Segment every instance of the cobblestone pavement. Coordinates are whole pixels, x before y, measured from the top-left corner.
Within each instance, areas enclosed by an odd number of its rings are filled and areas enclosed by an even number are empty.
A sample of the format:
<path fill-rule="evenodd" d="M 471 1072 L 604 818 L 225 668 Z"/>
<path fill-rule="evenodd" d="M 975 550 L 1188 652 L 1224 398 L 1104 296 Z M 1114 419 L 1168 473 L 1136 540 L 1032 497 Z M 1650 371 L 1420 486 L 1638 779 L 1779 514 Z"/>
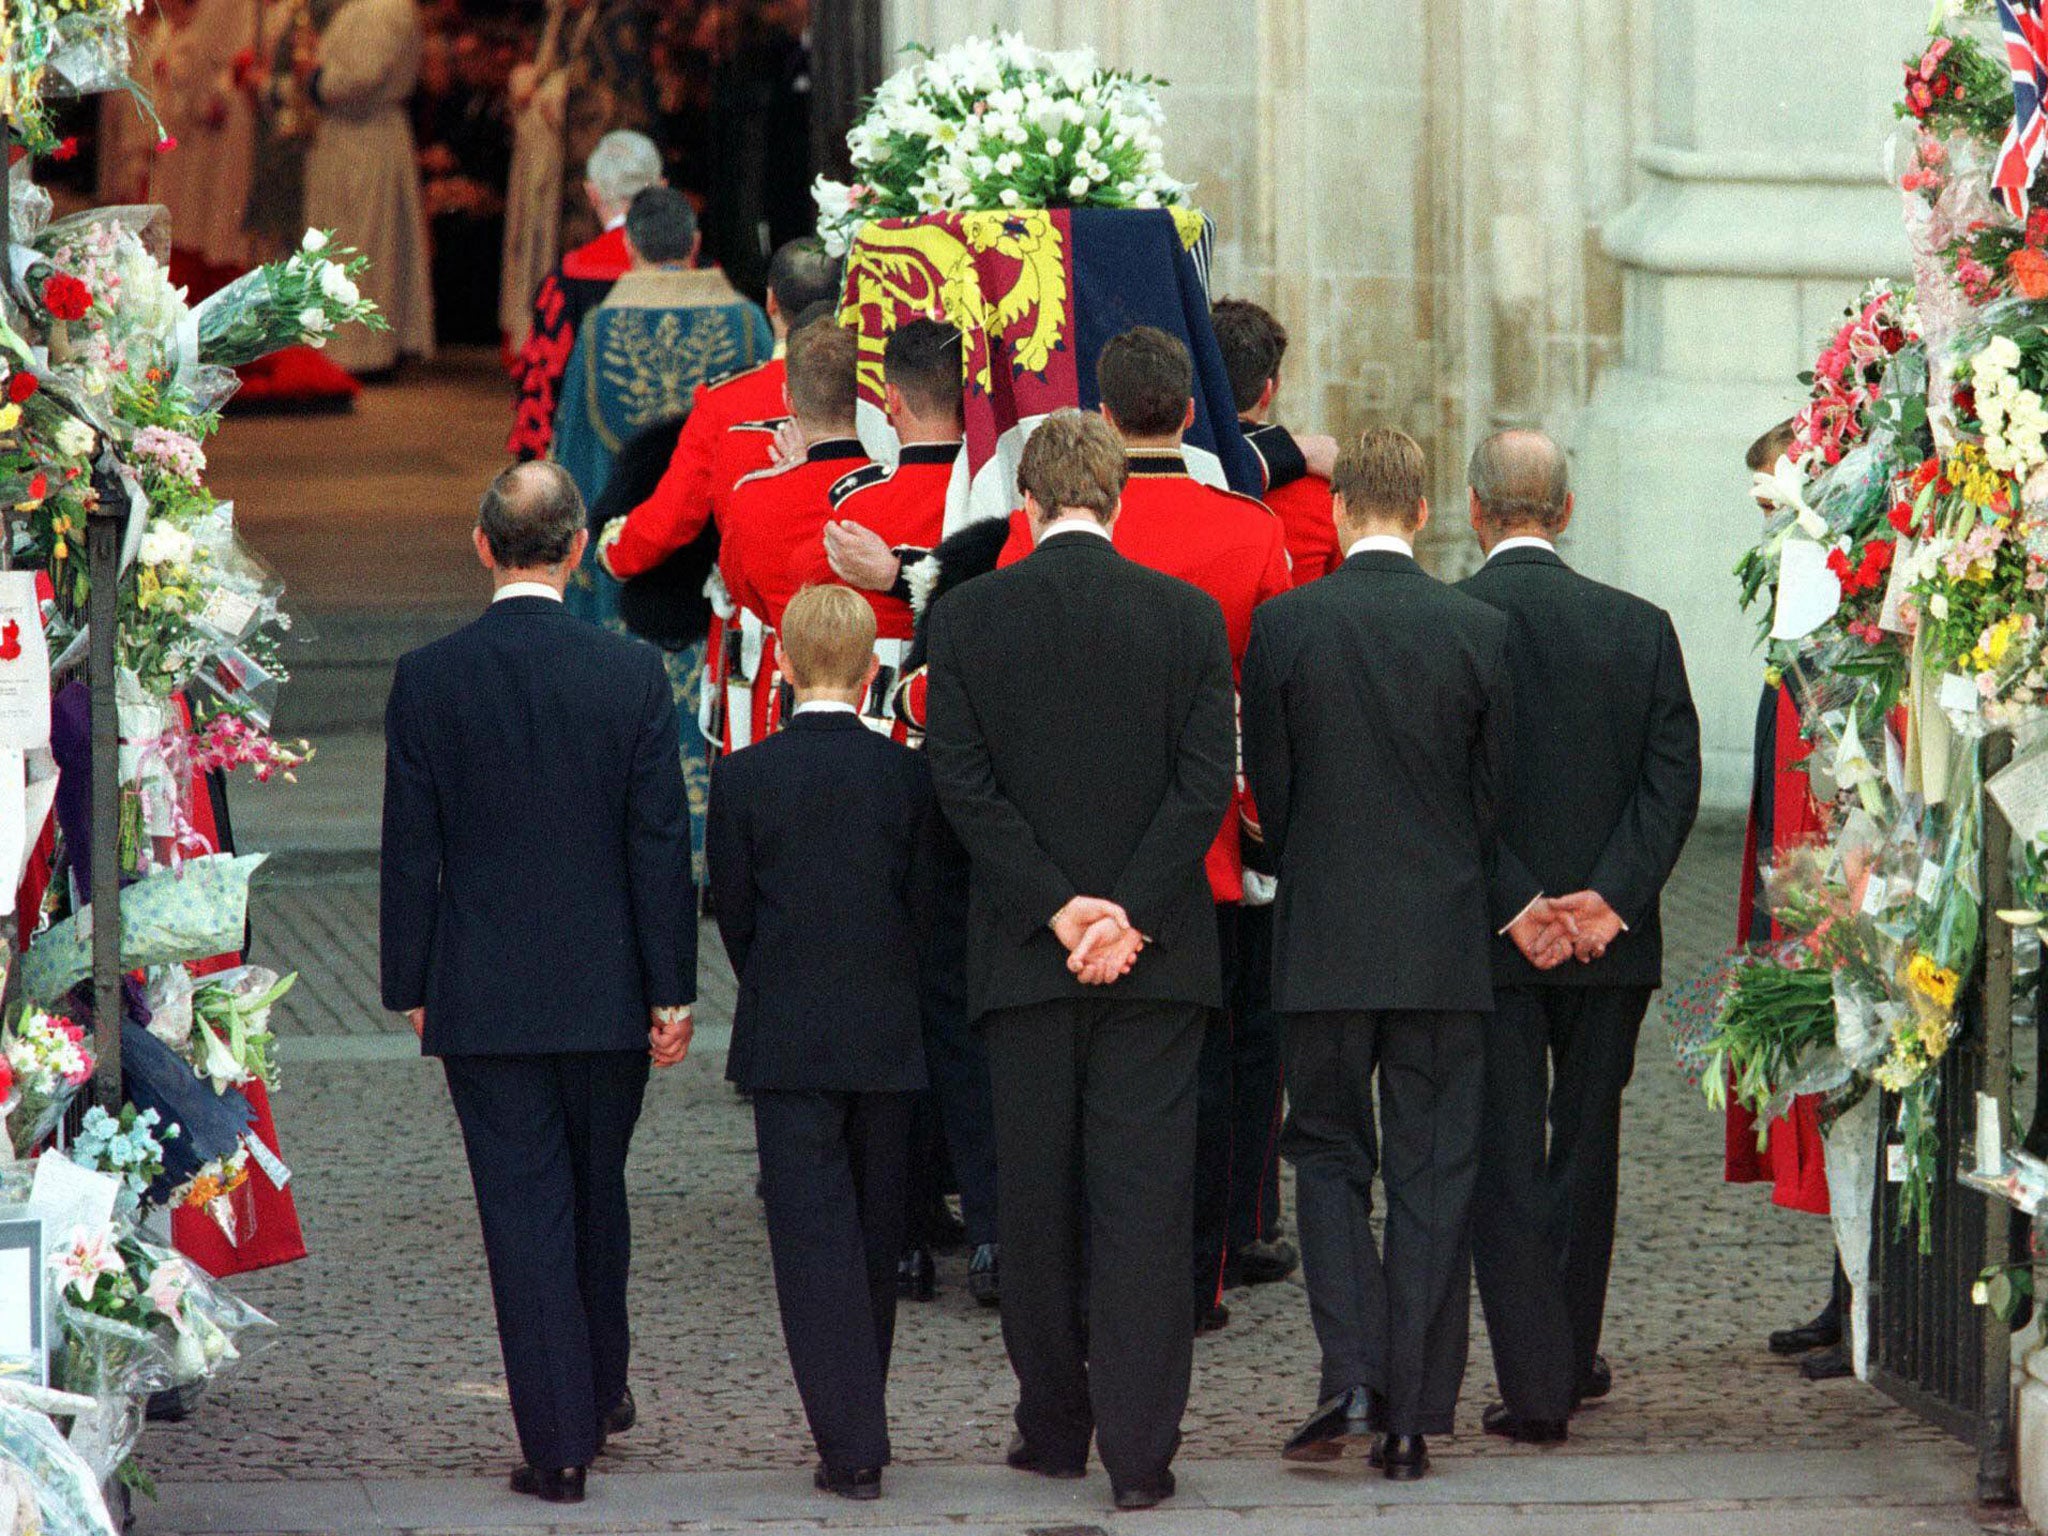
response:
<path fill-rule="evenodd" d="M 361 1061 L 286 1059 L 279 1115 L 313 1258 L 238 1284 L 283 1326 L 279 1345 L 213 1391 L 185 1425 L 153 1427 L 142 1453 L 168 1482 L 201 1463 L 226 1480 L 492 1474 L 514 1457 L 476 1224 L 454 1121 L 437 1068 L 366 1039 Z M 1830 1257 L 1824 1222 L 1772 1209 L 1764 1192 L 1720 1183 L 1721 1127 L 1676 1070 L 1661 1022 L 1646 1027 L 1628 1118 L 1621 1224 L 1606 1345 L 1618 1377 L 1613 1397 L 1581 1415 L 1564 1452 L 1868 1448 L 1947 1443 L 1858 1381 L 1811 1385 L 1761 1348 L 1765 1330 L 1808 1317 L 1824 1295 Z M 801 1466 L 812 1456 L 783 1355 L 754 1183 L 751 1118 L 722 1079 L 723 1052 L 709 1047 L 654 1084 L 633 1156 L 638 1429 L 617 1443 L 615 1470 L 679 1472 Z M 970 1303 L 958 1255 L 942 1260 L 940 1299 L 904 1308 L 892 1383 L 897 1458 L 904 1463 L 986 1462 L 1001 1452 L 1013 1395 L 994 1314 Z M 1303 1291 L 1286 1284 L 1232 1292 L 1230 1328 L 1199 1342 L 1186 1457 L 1266 1456 L 1312 1401 L 1316 1359 Z M 271 883 L 257 903 L 258 950 L 308 973 L 280 1027 L 300 1036 L 379 1035 L 394 1027 L 374 1002 L 374 882 L 362 874 Z M 1740 830 L 1721 823 L 1696 836 L 1669 902 L 1673 976 L 1696 969 L 1729 935 Z M 1531 1455 L 1478 1433 L 1478 1411 L 1491 1394 L 1491 1366 L 1475 1306 L 1473 1356 L 1451 1457 Z M 704 1034 L 715 1047 L 731 980 L 707 974 Z"/>

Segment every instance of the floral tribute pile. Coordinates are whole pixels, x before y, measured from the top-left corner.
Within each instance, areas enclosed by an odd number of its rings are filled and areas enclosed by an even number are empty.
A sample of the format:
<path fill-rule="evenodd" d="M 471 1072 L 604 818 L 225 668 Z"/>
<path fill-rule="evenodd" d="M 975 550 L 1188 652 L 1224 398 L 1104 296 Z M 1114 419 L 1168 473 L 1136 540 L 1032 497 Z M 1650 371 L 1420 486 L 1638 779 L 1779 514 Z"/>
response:
<path fill-rule="evenodd" d="M 15 890 L 21 1002 L 0 1032 L 0 1217 L 42 1217 L 51 1301 L 47 1388 L 40 1363 L 0 1358 L 0 1479 L 15 1496 L 29 1489 L 48 1531 L 114 1531 L 101 1488 L 146 1481 L 131 1459 L 148 1394 L 202 1381 L 271 1329 L 180 1253 L 147 1237 L 170 1212 L 235 1246 L 250 1236 L 254 1169 L 280 1192 L 290 1173 L 263 1139 L 276 1072 L 269 1012 L 297 978 L 239 964 L 250 874 L 261 860 L 223 853 L 209 789 L 235 774 L 290 780 L 311 751 L 269 733 L 279 684 L 282 586 L 237 535 L 233 507 L 208 491 L 206 445 L 242 364 L 354 323 L 383 324 L 356 285 L 364 259 L 310 230 L 299 249 L 193 306 L 169 278 L 167 217 L 159 207 L 101 208 L 59 219 L 33 177 L 38 155 L 67 153 L 50 133 L 50 97 L 135 86 L 125 78 L 127 22 L 140 0 L 5 0 L 0 6 L 0 112 L 7 119 L 7 249 L 0 251 L 0 586 L 0 665 L 49 657 L 52 722 L 45 738 L 0 740 L 0 890 Z M 117 666 L 122 962 L 129 969 L 120 1031 L 125 1102 L 77 1110 L 94 1077 L 88 812 L 51 810 L 59 776 L 91 776 L 84 663 L 89 649 L 87 521 L 111 509 L 119 515 Z"/>
<path fill-rule="evenodd" d="M 857 181 L 850 185 L 820 178 L 813 190 L 820 212 L 819 234 L 834 254 L 843 255 L 863 222 L 932 213 L 1067 207 L 1144 208 L 1184 206 L 1189 188 L 1165 175 L 1160 129 L 1164 120 L 1154 79 L 1103 69 L 1092 50 L 1041 51 L 1014 34 L 971 38 L 943 53 L 912 46 L 918 60 L 887 79 L 847 139 Z"/>
<path fill-rule="evenodd" d="M 1995 801 L 2048 766 L 2037 745 L 2048 731 L 2048 176 L 2038 176 L 2018 213 L 1993 192 L 1990 171 L 2014 118 L 2011 85 L 1991 0 L 1944 0 L 1925 49 L 1906 61 L 1892 156 L 1912 247 L 1913 285 L 1872 284 L 1820 350 L 1786 455 L 1756 479 L 1763 537 L 1738 566 L 1744 602 L 1759 611 L 1774 672 L 1793 690 L 1811 753 L 1805 764 L 1828 836 L 1763 873 L 1781 943 L 1734 958 L 1692 1042 L 1710 1101 L 1735 1096 L 1767 1126 L 1800 1093 L 1825 1093 L 1823 1120 L 1879 1089 L 1892 1096 L 1891 1161 L 1905 1173 L 1902 1221 L 1917 1223 L 1924 1249 L 1932 1183 L 1963 1150 L 1938 1146 L 1933 1114 L 1944 1057 L 1972 1016 L 1987 921 L 2032 927 L 2048 904 L 2048 825 L 2014 819 L 2017 908 L 1983 912 L 1984 742 L 2010 731 L 2020 760 L 1989 788 Z"/>

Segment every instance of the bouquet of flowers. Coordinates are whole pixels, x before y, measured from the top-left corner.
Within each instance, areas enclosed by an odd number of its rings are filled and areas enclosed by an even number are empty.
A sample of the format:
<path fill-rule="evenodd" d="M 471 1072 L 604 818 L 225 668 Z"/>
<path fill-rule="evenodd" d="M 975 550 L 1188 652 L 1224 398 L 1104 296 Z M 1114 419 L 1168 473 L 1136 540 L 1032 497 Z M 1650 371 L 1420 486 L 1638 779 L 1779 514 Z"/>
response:
<path fill-rule="evenodd" d="M 123 1105 L 118 1118 L 97 1104 L 87 1111 L 67 1153 L 71 1160 L 83 1167 L 118 1178 L 122 1182 L 124 1209 L 132 1211 L 140 1205 L 147 1190 L 164 1173 L 164 1140 L 175 1138 L 180 1132 L 175 1124 L 164 1129 L 161 1140 L 156 1132 L 162 1120 L 155 1109 L 138 1111 L 133 1104 Z"/>
<path fill-rule="evenodd" d="M 376 331 L 389 328 L 373 303 L 363 298 L 355 281 L 369 261 L 351 249 L 333 245 L 331 233 L 308 229 L 299 250 L 286 259 L 256 268 L 201 302 L 196 311 L 200 360 L 209 366 L 237 367 L 291 345 L 324 346 L 328 336 L 342 324 L 361 323 Z"/>
<path fill-rule="evenodd" d="M 143 11 L 143 0 L 10 0 L 0 15 L 0 116 L 12 118 L 14 131 L 30 151 L 41 151 L 56 145 L 44 99 L 52 73 L 75 92 L 126 84 L 128 18 Z"/>
<path fill-rule="evenodd" d="M 86 1042 L 85 1032 L 70 1019 L 31 1007 L 24 1010 L 4 1036 L 4 1057 L 13 1084 L 5 1107 L 10 1141 L 16 1158 L 26 1158 L 54 1132 L 73 1097 L 92 1076 L 96 1061 Z"/>
<path fill-rule="evenodd" d="M 848 139 L 856 180 L 851 186 L 821 178 L 815 185 L 820 237 L 833 254 L 844 254 L 862 222 L 936 212 L 1051 207 L 1149 208 L 1184 204 L 1188 188 L 1165 174 L 1159 130 L 1163 120 L 1155 79 L 1103 69 L 1091 49 L 1047 53 L 1014 34 L 969 39 L 941 53 L 913 48 L 918 60 L 885 80 Z"/>
<path fill-rule="evenodd" d="M 1822 350 L 1807 381 L 1812 394 L 1808 404 L 1795 416 L 1792 459 L 1812 469 L 1837 463 L 1869 431 L 1868 409 L 1876 403 L 1887 366 L 1893 358 L 1917 338 L 1917 318 L 1913 312 L 1910 290 L 1902 291 L 1887 281 L 1873 284 L 1850 310 L 1848 319 Z"/>
<path fill-rule="evenodd" d="M 1835 1030 L 1832 971 L 1812 953 L 1795 947 L 1775 956 L 1750 955 L 1733 961 L 1713 1025 L 1705 1041 L 1705 1060 L 1699 1083 L 1711 1107 L 1723 1110 L 1730 1096 L 1757 1117 L 1759 1140 L 1766 1138 L 1775 1103 L 1795 1079 L 1806 1056 L 1833 1043 Z"/>
<path fill-rule="evenodd" d="M 297 972 L 281 976 L 265 967 L 247 966 L 201 978 L 193 987 L 191 1059 L 198 1074 L 214 1083 L 217 1092 L 259 1079 L 272 1089 L 278 1086 L 274 1035 L 269 1026 L 270 1009 L 298 982 Z"/>

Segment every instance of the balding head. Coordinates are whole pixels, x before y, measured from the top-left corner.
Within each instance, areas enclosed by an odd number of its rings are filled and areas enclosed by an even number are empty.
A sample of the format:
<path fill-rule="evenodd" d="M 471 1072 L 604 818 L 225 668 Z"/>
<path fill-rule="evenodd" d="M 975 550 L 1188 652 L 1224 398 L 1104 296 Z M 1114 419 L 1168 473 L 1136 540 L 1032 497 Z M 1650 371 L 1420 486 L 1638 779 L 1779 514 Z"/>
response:
<path fill-rule="evenodd" d="M 585 531 L 586 509 L 576 484 L 560 465 L 544 460 L 513 465 L 496 476 L 480 502 L 477 529 L 478 552 L 495 571 L 525 573 L 563 570 L 572 558 L 581 554 L 580 537 Z"/>
<path fill-rule="evenodd" d="M 1565 454 L 1545 433 L 1531 429 L 1512 429 L 1490 435 L 1475 448 L 1468 469 L 1474 527 L 1485 547 L 1517 534 L 1554 538 L 1569 522 L 1572 505 Z"/>

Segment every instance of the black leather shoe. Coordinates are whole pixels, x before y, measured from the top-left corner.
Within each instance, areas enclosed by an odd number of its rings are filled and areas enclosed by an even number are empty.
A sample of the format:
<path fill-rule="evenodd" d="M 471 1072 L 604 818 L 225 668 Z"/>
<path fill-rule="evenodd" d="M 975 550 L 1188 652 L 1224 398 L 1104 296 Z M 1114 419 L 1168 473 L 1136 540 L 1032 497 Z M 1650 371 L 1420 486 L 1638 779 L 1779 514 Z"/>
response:
<path fill-rule="evenodd" d="M 582 1503 L 585 1497 L 586 1468 L 581 1466 L 557 1469 L 545 1469 L 523 1464 L 512 1472 L 509 1483 L 511 1491 L 552 1503 Z"/>
<path fill-rule="evenodd" d="M 1802 1354 L 1811 1350 L 1830 1348 L 1840 1343 L 1843 1335 L 1840 1311 L 1832 1303 L 1806 1324 L 1770 1333 L 1766 1346 L 1772 1354 L 1786 1356 Z"/>
<path fill-rule="evenodd" d="M 1833 1347 L 1808 1354 L 1799 1364 L 1800 1375 L 1810 1381 L 1822 1381 L 1839 1379 L 1853 1375 L 1853 1367 L 1846 1344 L 1838 1344 Z"/>
<path fill-rule="evenodd" d="M 1198 1307 L 1195 1318 L 1194 1331 L 1198 1336 L 1220 1331 L 1229 1325 L 1231 1317 L 1228 1308 L 1220 1303 L 1204 1307 Z"/>
<path fill-rule="evenodd" d="M 968 1291 L 975 1301 L 986 1307 L 995 1307 L 1000 1305 L 1000 1269 L 999 1246 L 993 1242 L 977 1246 L 970 1262 L 967 1278 Z"/>
<path fill-rule="evenodd" d="M 929 1301 L 934 1298 L 936 1289 L 936 1271 L 932 1251 L 920 1247 L 907 1250 L 899 1260 L 897 1279 L 899 1294 L 914 1301 Z"/>
<path fill-rule="evenodd" d="M 1044 1459 L 1020 1433 L 1013 1436 L 1006 1453 L 1006 1463 L 1010 1468 L 1058 1480 L 1075 1480 L 1086 1477 L 1085 1452 L 1082 1460 L 1074 1462 L 1063 1462 Z"/>
<path fill-rule="evenodd" d="M 1155 1481 L 1126 1488 L 1113 1488 L 1114 1506 L 1119 1510 L 1132 1511 L 1153 1508 L 1176 1494 L 1176 1479 L 1170 1469 L 1161 1473 Z"/>
<path fill-rule="evenodd" d="M 1486 1433 L 1527 1444 L 1554 1444 L 1564 1442 L 1568 1437 L 1567 1422 L 1524 1418 L 1513 1415 L 1504 1403 L 1496 1402 L 1483 1409 L 1482 1426 Z"/>
<path fill-rule="evenodd" d="M 637 1424 L 637 1405 L 629 1385 L 620 1399 L 601 1419 L 601 1430 L 604 1436 L 620 1435 L 629 1431 Z"/>
<path fill-rule="evenodd" d="M 1226 1273 L 1234 1277 L 1236 1283 L 1251 1286 L 1276 1283 L 1286 1280 L 1298 1268 L 1299 1256 L 1293 1244 L 1280 1240 L 1249 1243 L 1231 1253 L 1226 1263 Z"/>
<path fill-rule="evenodd" d="M 1576 1385 L 1574 1391 L 1574 1406 L 1606 1397 L 1612 1390 L 1612 1372 L 1604 1354 L 1596 1354 L 1591 1369 Z"/>
<path fill-rule="evenodd" d="M 850 1500 L 871 1501 L 880 1499 L 882 1470 L 878 1467 L 836 1470 L 822 1463 L 814 1472 L 814 1485 L 819 1489 Z"/>
<path fill-rule="evenodd" d="M 1418 1481 L 1427 1473 L 1430 1465 L 1425 1438 L 1420 1435 L 1400 1435 L 1388 1434 L 1380 1440 L 1378 1462 L 1387 1478 L 1393 1481 Z"/>
<path fill-rule="evenodd" d="M 1371 1439 L 1374 1433 L 1373 1416 L 1369 1389 L 1359 1386 L 1324 1401 L 1282 1448 L 1281 1455 L 1284 1460 L 1310 1463 L 1331 1461 L 1340 1458 L 1347 1444 Z"/>

